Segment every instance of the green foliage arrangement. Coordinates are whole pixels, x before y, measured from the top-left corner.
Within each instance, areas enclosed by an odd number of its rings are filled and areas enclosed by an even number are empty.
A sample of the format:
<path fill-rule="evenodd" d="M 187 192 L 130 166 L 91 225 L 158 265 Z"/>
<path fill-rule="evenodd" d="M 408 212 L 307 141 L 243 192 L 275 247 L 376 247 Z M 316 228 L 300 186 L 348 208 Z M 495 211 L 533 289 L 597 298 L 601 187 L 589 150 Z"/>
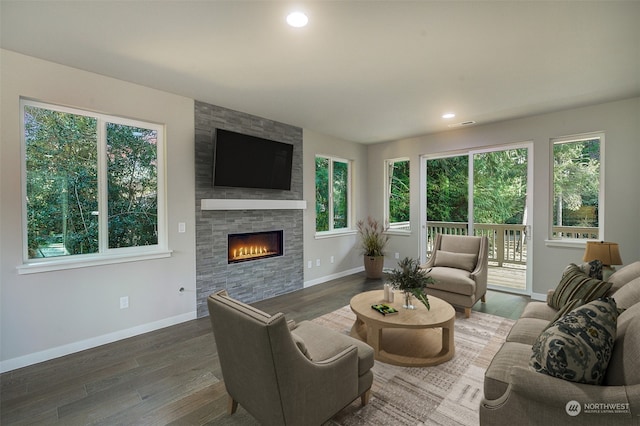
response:
<path fill-rule="evenodd" d="M 399 269 L 395 269 L 390 272 L 388 279 L 390 284 L 404 292 L 410 292 L 419 300 L 423 303 L 428 310 L 431 308 L 425 290 L 428 284 L 436 282 L 429 274 L 430 270 L 421 269 L 418 260 L 406 257 L 398 262 Z"/>
<path fill-rule="evenodd" d="M 390 237 L 384 233 L 385 229 L 381 223 L 375 219 L 368 217 L 366 221 L 361 219 L 357 223 L 358 232 L 361 239 L 361 248 L 365 256 L 385 256 L 383 251 Z"/>

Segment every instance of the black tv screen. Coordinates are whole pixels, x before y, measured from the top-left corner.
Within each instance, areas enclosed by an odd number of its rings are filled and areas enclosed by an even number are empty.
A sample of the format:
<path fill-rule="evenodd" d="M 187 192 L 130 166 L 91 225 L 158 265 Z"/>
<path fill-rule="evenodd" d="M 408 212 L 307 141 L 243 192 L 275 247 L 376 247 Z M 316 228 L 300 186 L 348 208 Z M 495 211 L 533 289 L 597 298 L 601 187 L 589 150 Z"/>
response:
<path fill-rule="evenodd" d="M 216 129 L 215 138 L 213 181 L 214 186 L 227 187 L 254 188 L 290 190 L 291 186 L 291 177 L 293 150 L 293 145 L 274 141 L 221 129 Z"/>

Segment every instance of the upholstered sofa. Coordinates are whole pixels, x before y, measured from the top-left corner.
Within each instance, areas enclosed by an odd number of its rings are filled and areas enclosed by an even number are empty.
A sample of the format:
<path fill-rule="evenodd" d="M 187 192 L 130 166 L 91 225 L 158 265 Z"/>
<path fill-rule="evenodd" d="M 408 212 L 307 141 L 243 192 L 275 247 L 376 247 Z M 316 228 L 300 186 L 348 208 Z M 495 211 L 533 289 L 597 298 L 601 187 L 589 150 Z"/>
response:
<path fill-rule="evenodd" d="M 263 425 L 320 425 L 360 396 L 363 406 L 368 402 L 373 376 L 371 369 L 374 364 L 373 349 L 357 339 L 308 321 L 303 321 L 298 324 L 286 320 L 282 313 L 270 315 L 230 297 L 225 290 L 208 296 L 208 307 L 223 377 L 229 398 L 228 412 L 233 415 L 239 403 Z"/>
<path fill-rule="evenodd" d="M 530 362 L 535 351 L 540 349 L 539 343 L 561 329 L 558 324 L 564 321 L 579 330 L 582 326 L 576 312 L 593 312 L 579 307 L 572 311 L 570 305 L 560 309 L 551 308 L 552 300 L 561 297 L 558 292 L 550 291 L 547 302 L 530 302 L 493 359 L 485 374 L 484 387 L 484 397 L 480 407 L 480 424 L 484 426 L 493 425 L 599 425 L 603 424 L 640 425 L 640 260 L 617 271 L 609 278 L 605 296 L 612 298 L 617 309 L 613 316 L 617 316 L 609 361 L 599 384 L 578 383 L 575 379 L 559 378 L 546 371 L 535 371 L 536 364 Z M 551 360 L 555 366 L 565 367 L 564 361 L 560 357 Z M 611 299 L 604 297 L 581 307 L 589 305 L 602 307 L 597 303 Z M 578 362 L 590 361 L 589 352 L 583 354 Z M 588 337 L 591 331 L 580 334 Z"/>
<path fill-rule="evenodd" d="M 426 288 L 427 294 L 443 299 L 452 305 L 463 308 L 466 318 L 470 317 L 472 307 L 480 298 L 484 303 L 487 287 L 488 261 L 488 240 L 486 236 L 474 236 L 437 234 L 434 242 L 433 253 L 426 263 L 420 266 L 427 270 L 435 282 Z"/>

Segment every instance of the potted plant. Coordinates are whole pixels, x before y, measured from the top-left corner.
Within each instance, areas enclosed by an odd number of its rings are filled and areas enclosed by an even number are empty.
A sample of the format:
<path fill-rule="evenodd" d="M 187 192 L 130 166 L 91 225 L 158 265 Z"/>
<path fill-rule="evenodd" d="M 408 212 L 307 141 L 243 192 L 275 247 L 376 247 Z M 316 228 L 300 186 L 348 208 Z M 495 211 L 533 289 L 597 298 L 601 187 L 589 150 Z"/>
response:
<path fill-rule="evenodd" d="M 384 249 L 390 237 L 384 233 L 385 230 L 381 223 L 369 216 L 366 221 L 362 219 L 357 222 L 357 227 L 361 242 L 361 247 L 364 257 L 364 265 L 367 278 L 381 279 L 383 275 L 384 259 Z"/>
<path fill-rule="evenodd" d="M 405 300 L 403 307 L 409 309 L 415 309 L 411 302 L 411 297 L 414 296 L 423 303 L 428 310 L 430 309 L 428 298 L 424 288 L 436 281 L 429 275 L 430 269 L 428 271 L 420 267 L 417 260 L 406 257 L 398 263 L 399 269 L 395 269 L 390 272 L 388 279 L 391 285 L 399 290 L 403 291 Z"/>

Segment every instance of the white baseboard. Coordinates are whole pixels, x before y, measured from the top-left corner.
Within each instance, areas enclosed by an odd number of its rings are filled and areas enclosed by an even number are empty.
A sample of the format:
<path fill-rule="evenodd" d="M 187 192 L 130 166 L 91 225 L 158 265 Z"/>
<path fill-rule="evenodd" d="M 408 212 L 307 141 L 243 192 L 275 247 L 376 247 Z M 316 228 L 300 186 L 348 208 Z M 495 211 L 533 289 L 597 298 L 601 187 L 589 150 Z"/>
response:
<path fill-rule="evenodd" d="M 540 301 L 545 301 L 546 303 L 547 298 L 547 294 L 545 293 L 532 293 L 531 295 L 531 299 L 533 300 Z"/>
<path fill-rule="evenodd" d="M 0 362 L 0 373 L 2 373 L 35 364 L 81 351 L 127 338 L 142 334 L 198 318 L 196 310 L 194 311 L 154 322 L 115 332 L 68 344 Z"/>
<path fill-rule="evenodd" d="M 335 279 L 350 275 L 360 272 L 364 271 L 364 266 L 359 267 L 333 274 L 308 281 L 305 281 L 303 287 L 306 288 L 316 285 Z"/>

